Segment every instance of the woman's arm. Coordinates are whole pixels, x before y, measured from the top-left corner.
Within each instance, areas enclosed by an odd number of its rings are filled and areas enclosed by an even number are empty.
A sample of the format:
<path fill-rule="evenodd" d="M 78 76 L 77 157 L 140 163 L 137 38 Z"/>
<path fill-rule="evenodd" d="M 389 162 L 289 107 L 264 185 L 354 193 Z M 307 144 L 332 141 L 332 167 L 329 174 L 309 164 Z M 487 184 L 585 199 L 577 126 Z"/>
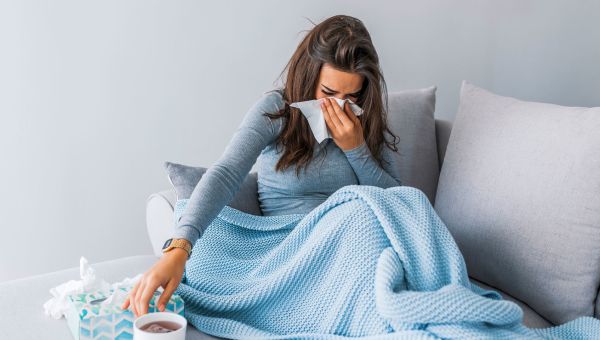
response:
<path fill-rule="evenodd" d="M 205 173 L 195 187 L 184 211 L 180 217 L 172 237 L 187 239 L 193 245 L 226 204 L 230 202 L 239 189 L 243 180 L 248 174 L 263 149 L 278 137 L 281 119 L 273 121 L 262 114 L 266 112 L 274 113 L 284 106 L 281 94 L 276 89 L 265 93 L 249 110 L 221 156 Z"/>
<path fill-rule="evenodd" d="M 395 158 L 391 156 L 392 150 L 385 150 L 386 148 L 390 149 L 385 145 L 383 147 L 384 149 L 382 153 L 383 161 L 383 168 L 376 162 L 365 141 L 361 145 L 355 148 L 348 150 L 343 150 L 356 175 L 357 175 L 360 185 L 370 185 L 385 188 L 402 185 L 400 178 L 395 175 L 398 172 L 392 170 L 396 165 Z"/>

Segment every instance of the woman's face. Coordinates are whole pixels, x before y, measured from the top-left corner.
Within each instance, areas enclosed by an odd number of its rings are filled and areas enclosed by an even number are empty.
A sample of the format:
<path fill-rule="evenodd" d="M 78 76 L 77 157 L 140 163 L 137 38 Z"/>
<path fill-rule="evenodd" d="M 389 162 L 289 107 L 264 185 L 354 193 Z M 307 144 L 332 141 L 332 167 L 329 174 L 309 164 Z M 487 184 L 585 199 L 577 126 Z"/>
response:
<path fill-rule="evenodd" d="M 354 73 L 350 73 L 341 71 L 333 68 L 330 64 L 326 63 L 322 65 L 314 99 L 318 99 L 326 97 L 335 97 L 341 99 L 349 99 L 353 102 L 357 102 L 359 93 L 362 87 L 363 80 L 364 76 Z"/>

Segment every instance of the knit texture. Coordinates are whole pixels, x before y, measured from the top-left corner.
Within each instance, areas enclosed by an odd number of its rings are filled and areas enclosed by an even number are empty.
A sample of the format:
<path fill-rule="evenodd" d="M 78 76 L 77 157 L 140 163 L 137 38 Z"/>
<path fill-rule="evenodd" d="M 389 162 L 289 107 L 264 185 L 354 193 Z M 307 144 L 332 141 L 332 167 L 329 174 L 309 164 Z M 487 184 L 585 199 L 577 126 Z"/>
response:
<path fill-rule="evenodd" d="M 497 292 L 480 288 L 469 281 L 464 260 L 454 240 L 422 191 L 414 187 L 398 186 L 385 189 L 366 185 L 347 185 L 334 192 L 328 199 L 307 214 L 263 216 L 253 215 L 225 206 L 194 245 L 192 256 L 187 262 L 184 275 L 176 291 L 185 301 L 185 315 L 190 323 L 203 332 L 216 336 L 237 339 L 335 339 L 347 337 L 359 337 L 367 339 L 464 338 L 563 338 L 567 339 L 590 338 L 600 335 L 600 320 L 588 317 L 582 317 L 562 325 L 545 329 L 529 329 L 522 324 L 523 312 L 517 304 L 503 299 Z M 175 220 L 185 208 L 186 200 L 178 200 L 175 210 Z"/>

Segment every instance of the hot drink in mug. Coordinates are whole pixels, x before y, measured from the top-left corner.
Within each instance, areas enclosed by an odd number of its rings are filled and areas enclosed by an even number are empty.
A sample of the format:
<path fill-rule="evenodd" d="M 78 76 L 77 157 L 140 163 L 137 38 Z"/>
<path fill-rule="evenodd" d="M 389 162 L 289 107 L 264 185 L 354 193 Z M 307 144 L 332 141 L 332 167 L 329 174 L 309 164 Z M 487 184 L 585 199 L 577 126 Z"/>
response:
<path fill-rule="evenodd" d="M 135 319 L 133 324 L 134 334 L 133 340 L 185 340 L 187 321 L 183 316 L 172 312 L 155 312 L 151 313 L 145 314 Z"/>

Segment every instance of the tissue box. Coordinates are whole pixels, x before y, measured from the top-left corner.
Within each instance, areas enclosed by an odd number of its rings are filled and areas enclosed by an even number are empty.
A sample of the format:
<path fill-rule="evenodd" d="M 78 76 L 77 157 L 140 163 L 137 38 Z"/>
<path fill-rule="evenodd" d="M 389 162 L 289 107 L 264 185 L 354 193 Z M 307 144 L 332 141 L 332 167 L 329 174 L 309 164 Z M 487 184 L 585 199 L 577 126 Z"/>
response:
<path fill-rule="evenodd" d="M 92 301 L 108 297 L 113 293 L 112 287 L 109 292 L 99 291 L 88 293 L 68 295 L 67 299 L 69 303 L 69 308 L 66 314 L 66 319 L 72 334 L 76 340 L 91 339 L 133 339 L 133 326 L 134 316 L 133 312 L 128 309 L 123 311 L 119 305 L 109 305 L 104 307 L 99 303 L 91 303 Z M 184 303 L 181 297 L 176 294 L 172 294 L 170 300 L 165 306 L 165 311 L 173 312 L 184 316 Z M 156 303 L 162 292 L 156 291 L 149 302 L 148 313 L 159 312 Z M 119 289 L 127 293 L 129 288 L 120 287 Z"/>

